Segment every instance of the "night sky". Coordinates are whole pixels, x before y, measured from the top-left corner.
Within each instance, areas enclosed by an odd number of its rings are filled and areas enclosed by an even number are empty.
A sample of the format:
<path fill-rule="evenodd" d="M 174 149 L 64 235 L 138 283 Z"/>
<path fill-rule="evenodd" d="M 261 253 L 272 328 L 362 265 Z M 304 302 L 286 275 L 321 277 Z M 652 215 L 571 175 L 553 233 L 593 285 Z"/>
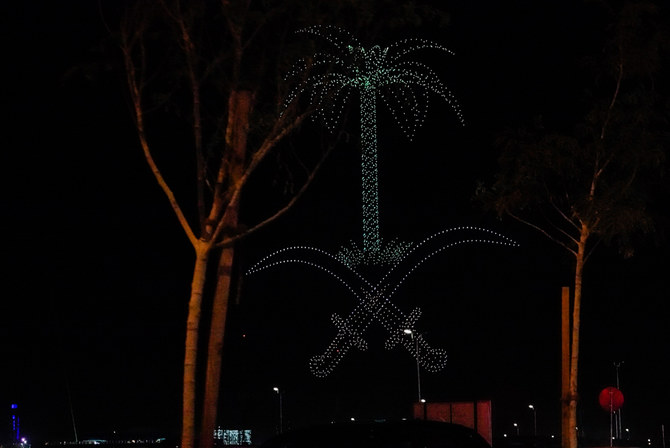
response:
<path fill-rule="evenodd" d="M 0 304 L 0 409 L 8 411 L 11 403 L 20 404 L 23 433 L 34 441 L 73 440 L 73 417 L 79 438 L 176 436 L 179 432 L 183 335 L 193 258 L 189 245 L 143 159 L 132 124 L 119 57 L 100 14 L 110 2 L 19 2 L 0 6 L 3 59 L 1 161 L 4 287 Z M 452 20 L 441 36 L 429 35 L 457 53 L 444 68 L 444 80 L 463 106 L 467 126 L 461 128 L 448 107 L 433 101 L 429 118 L 413 143 L 405 140 L 384 117 L 380 118 L 380 181 L 382 232 L 386 236 L 415 241 L 446 228 L 463 225 L 486 226 L 520 242 L 517 248 L 466 246 L 442 253 L 416 271 L 392 300 L 406 312 L 418 306 L 424 311 L 418 325 L 431 345 L 448 350 L 448 366 L 437 374 L 422 372 L 422 393 L 428 401 L 492 399 L 495 437 L 511 432 L 516 421 L 523 436 L 532 434 L 532 403 L 537 410 L 538 434 L 560 434 L 560 287 L 571 283 L 570 257 L 527 227 L 485 214 L 472 199 L 478 180 L 490 179 L 496 168 L 493 136 L 504 127 L 525 124 L 536 114 L 570 114 L 579 69 L 576 58 L 594 28 L 582 2 L 561 2 L 561 7 L 516 0 L 494 7 L 486 2 L 443 2 Z M 417 391 L 415 360 L 403 348 L 385 351 L 383 328 L 370 328 L 367 352 L 351 351 L 329 378 L 312 377 L 307 360 L 324 350 L 336 332 L 329 319 L 333 311 L 345 316 L 355 305 L 353 297 L 327 276 L 299 265 L 286 265 L 243 278 L 238 302 L 231 309 L 224 359 L 221 425 L 230 428 L 252 428 L 260 437 L 273 432 L 277 418 L 277 399 L 272 386 L 282 387 L 285 427 L 336 420 L 408 417 Z M 653 209 L 661 215 L 659 236 L 640 245 L 634 257 L 622 260 L 614 249 L 601 245 L 587 266 L 584 289 L 579 419 L 587 437 L 600 437 L 609 433 L 609 416 L 597 406 L 600 389 L 615 384 L 614 362 L 623 362 L 619 371 L 624 399 L 623 424 L 635 438 L 659 442 L 662 423 L 670 430 L 668 371 L 670 287 L 668 280 L 667 195 Z M 294 244 L 312 245 L 333 252 L 360 234 L 359 150 L 353 143 L 337 147 L 313 185 L 291 212 L 238 246 L 241 272 L 272 251 Z"/>

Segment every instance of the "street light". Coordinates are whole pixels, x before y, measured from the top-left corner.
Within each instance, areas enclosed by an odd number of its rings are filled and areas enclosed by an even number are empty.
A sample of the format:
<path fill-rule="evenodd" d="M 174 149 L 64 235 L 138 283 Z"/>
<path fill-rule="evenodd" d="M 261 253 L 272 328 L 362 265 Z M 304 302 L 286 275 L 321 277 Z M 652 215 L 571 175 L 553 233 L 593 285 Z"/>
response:
<path fill-rule="evenodd" d="M 513 425 L 516 431 L 516 435 L 519 436 L 519 427 L 517 423 L 513 423 Z"/>
<path fill-rule="evenodd" d="M 417 375 L 418 402 L 422 402 L 421 387 L 420 374 L 419 353 L 418 336 L 416 339 L 414 336 L 414 331 L 410 329 L 404 329 L 404 333 L 409 335 L 414 343 L 415 341 L 415 348 Z"/>
<path fill-rule="evenodd" d="M 537 426 L 536 415 L 536 411 L 533 405 L 531 403 L 528 407 L 533 411 L 534 430 L 534 436 L 537 436 Z"/>
<path fill-rule="evenodd" d="M 281 434 L 283 431 L 283 420 L 282 399 L 282 391 L 277 387 L 273 387 L 273 390 L 277 393 L 278 397 L 279 409 L 279 417 L 278 434 Z"/>
<path fill-rule="evenodd" d="M 618 439 L 622 439 L 622 423 L 621 408 L 614 412 L 616 413 L 615 422 L 616 430 L 615 434 Z M 624 361 L 614 362 L 613 364 L 615 368 L 616 372 L 616 388 L 621 390 L 620 381 L 619 370 Z"/>

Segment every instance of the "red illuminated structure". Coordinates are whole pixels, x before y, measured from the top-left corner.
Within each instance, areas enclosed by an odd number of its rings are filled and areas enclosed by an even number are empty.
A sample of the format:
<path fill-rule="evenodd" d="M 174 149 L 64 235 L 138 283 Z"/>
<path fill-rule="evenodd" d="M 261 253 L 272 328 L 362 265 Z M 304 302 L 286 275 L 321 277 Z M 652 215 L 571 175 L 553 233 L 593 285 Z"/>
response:
<path fill-rule="evenodd" d="M 432 403 L 422 402 L 414 403 L 413 408 L 413 415 L 415 419 L 438 421 L 459 424 L 475 430 L 492 446 L 492 439 L 491 403 L 490 399 L 470 402 L 448 402 Z"/>
<path fill-rule="evenodd" d="M 624 397 L 622 392 L 615 387 L 609 386 L 602 390 L 599 395 L 599 403 L 602 409 L 610 413 L 610 446 L 613 446 L 613 423 L 614 413 L 622 407 L 624 403 Z"/>
<path fill-rule="evenodd" d="M 599 403 L 602 409 L 606 411 L 611 413 L 615 412 L 620 409 L 623 405 L 624 401 L 624 397 L 622 392 L 618 389 L 610 386 L 602 390 L 599 395 Z"/>

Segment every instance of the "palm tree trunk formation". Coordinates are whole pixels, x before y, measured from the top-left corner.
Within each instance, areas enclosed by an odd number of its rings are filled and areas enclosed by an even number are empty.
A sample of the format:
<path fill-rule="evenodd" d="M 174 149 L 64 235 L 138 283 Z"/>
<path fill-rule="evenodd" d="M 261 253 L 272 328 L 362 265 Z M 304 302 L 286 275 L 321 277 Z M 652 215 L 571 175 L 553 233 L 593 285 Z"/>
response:
<path fill-rule="evenodd" d="M 377 148 L 376 109 L 376 91 L 372 89 L 362 89 L 360 103 L 361 123 L 362 180 L 363 226 L 363 250 L 365 254 L 372 254 L 379 253 L 381 247 L 379 221 L 378 171 Z"/>

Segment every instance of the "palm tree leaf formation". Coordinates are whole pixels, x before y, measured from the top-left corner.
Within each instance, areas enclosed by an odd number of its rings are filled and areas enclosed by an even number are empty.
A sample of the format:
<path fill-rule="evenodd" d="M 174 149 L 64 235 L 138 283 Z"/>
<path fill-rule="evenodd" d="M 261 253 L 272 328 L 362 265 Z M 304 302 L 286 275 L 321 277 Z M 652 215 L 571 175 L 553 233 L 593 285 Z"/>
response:
<path fill-rule="evenodd" d="M 362 249 L 352 242 L 351 247 L 343 247 L 338 254 L 339 259 L 352 266 L 363 264 L 386 265 L 401 258 L 413 244 L 392 240 L 383 245 L 380 233 L 377 148 L 377 103 L 379 97 L 390 110 L 395 120 L 410 141 L 427 116 L 430 94 L 436 94 L 449 104 L 456 114 L 459 121 L 463 123 L 462 111 L 453 95 L 430 67 L 423 63 L 406 59 L 408 55 L 424 49 L 433 49 L 453 54 L 450 50 L 429 40 L 419 39 L 403 39 L 383 48 L 376 45 L 368 49 L 364 48 L 351 34 L 337 27 L 319 25 L 302 29 L 300 32 L 323 38 L 335 52 L 318 52 L 309 60 L 302 60 L 294 66 L 288 76 L 297 78 L 309 72 L 288 95 L 285 103 L 286 107 L 303 93 L 309 93 L 310 101 L 316 108 L 315 117 L 323 121 L 326 127 L 332 131 L 340 124 L 345 104 L 349 101 L 352 91 L 357 92 L 360 97 L 362 172 L 363 240 Z"/>

